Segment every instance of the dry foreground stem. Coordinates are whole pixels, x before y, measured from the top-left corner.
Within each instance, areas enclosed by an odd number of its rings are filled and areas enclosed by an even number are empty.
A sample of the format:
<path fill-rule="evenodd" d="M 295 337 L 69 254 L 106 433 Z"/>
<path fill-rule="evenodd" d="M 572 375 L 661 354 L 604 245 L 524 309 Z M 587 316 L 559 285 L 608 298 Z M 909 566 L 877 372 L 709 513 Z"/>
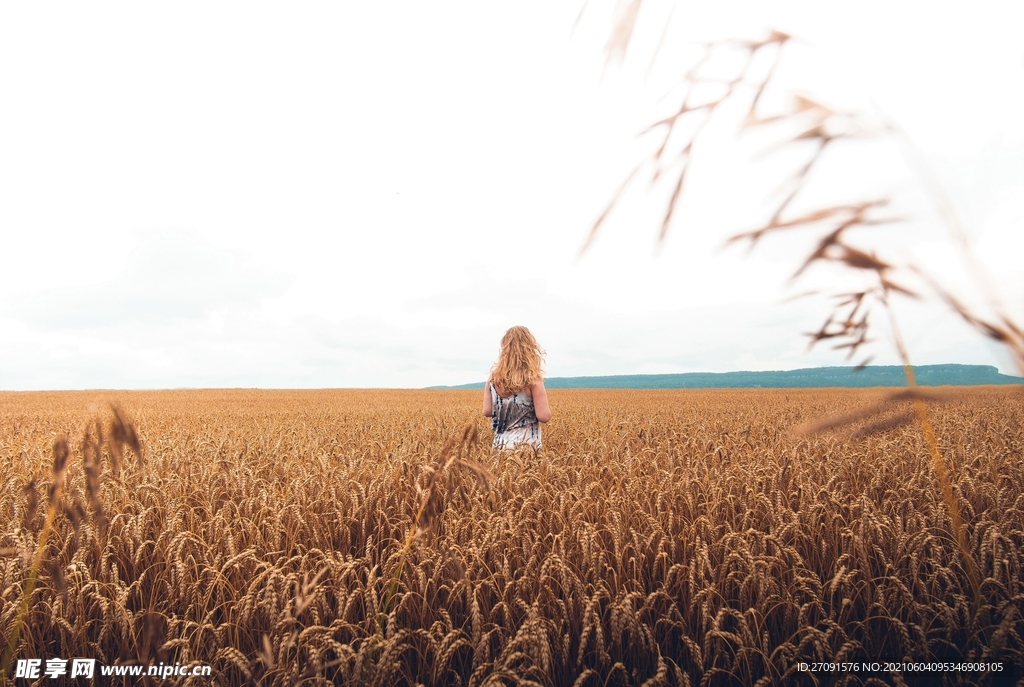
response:
<path fill-rule="evenodd" d="M 496 454 L 474 440 L 475 391 L 195 391 L 123 392 L 117 418 L 145 453 L 145 464 L 107 443 L 119 434 L 105 420 L 97 426 L 90 392 L 0 393 L 0 459 L 6 484 L 0 495 L 0 633 L 16 658 L 90 657 L 106 664 L 211 664 L 212 677 L 172 678 L 171 683 L 202 685 L 393 684 L 687 685 L 822 684 L 1013 684 L 1024 661 L 1024 408 L 1006 388 L 943 389 L 931 412 L 978 583 L 975 589 L 920 431 L 902 421 L 923 391 L 893 397 L 880 390 L 551 390 L 552 403 L 561 410 L 545 434 L 545 449 Z M 801 672 L 799 663 L 885 661 L 1002 661 L 1005 673 Z M 800 437 L 787 430 L 823 416 L 845 420 Z"/>
<path fill-rule="evenodd" d="M 827 154 L 843 143 L 886 136 L 896 138 L 912 151 L 907 135 L 891 122 L 877 122 L 855 111 L 839 111 L 808 96 L 789 94 L 789 105 L 770 111 L 764 104 L 791 35 L 774 29 L 762 39 L 733 38 L 704 44 L 702 56 L 681 75 L 682 97 L 676 109 L 641 133 L 654 135 L 656 146 L 631 172 L 594 223 L 580 250 L 585 252 L 633 182 L 648 173 L 652 186 L 668 178 L 671 190 L 657 240 L 663 243 L 679 208 L 695 148 L 707 125 L 720 114 L 725 104 L 739 104 L 746 110 L 740 121 L 740 133 L 753 129 L 768 130 L 775 140 L 765 153 L 787 152 L 803 159 L 782 182 L 780 197 L 761 225 L 730 237 L 726 244 L 744 243 L 752 248 L 769 235 L 798 232 L 810 236 L 808 252 L 800 259 L 791 281 L 799 280 L 811 267 L 823 264 L 838 266 L 859 285 L 830 294 L 834 304 L 820 329 L 807 333 L 811 347 L 826 341 L 852 359 L 871 341 L 872 316 L 879 307 L 889 319 L 890 337 L 905 368 L 908 389 L 916 393 L 916 383 L 908 349 L 904 344 L 891 302 L 894 296 L 938 299 L 982 335 L 999 343 L 1024 375 L 1024 330 L 1004 307 L 973 251 L 950 203 L 915 152 L 911 152 L 917 176 L 932 196 L 978 290 L 986 296 L 985 311 L 971 306 L 916 264 L 897 264 L 880 256 L 885 245 L 858 243 L 851 238 L 857 229 L 900 222 L 904 219 L 884 212 L 894 201 L 888 196 L 870 197 L 859 201 L 798 209 L 812 181 L 823 172 Z M 929 449 L 936 480 L 945 503 L 978 611 L 984 606 L 982 582 L 968 544 L 965 519 L 949 479 L 948 470 L 924 395 L 916 394 L 913 412 L 879 419 L 856 430 L 854 437 L 887 431 L 916 418 Z M 607 50 L 608 61 L 623 60 L 629 46 L 642 0 L 620 2 Z M 882 404 L 847 415 L 820 420 L 803 429 L 813 432 L 872 415 L 887 405 Z M 707 66 L 723 56 L 740 57 L 733 75 L 725 77 L 708 71 Z M 869 364 L 872 355 L 859 360 L 858 369 Z"/>
<path fill-rule="evenodd" d="M 584 254 L 632 185 L 647 176 L 651 185 L 667 184 L 671 192 L 665 206 L 657 241 L 662 245 L 684 201 L 686 180 L 694 161 L 694 152 L 708 125 L 735 104 L 745 112 L 737 122 L 740 134 L 756 130 L 772 139 L 764 154 L 784 154 L 801 160 L 781 182 L 778 197 L 759 226 L 730 237 L 725 243 L 755 246 L 767 236 L 798 233 L 809 237 L 807 252 L 799 258 L 792 280 L 797 280 L 812 267 L 825 264 L 839 266 L 863 285 L 829 294 L 834 304 L 820 330 L 808 333 L 811 346 L 826 340 L 852 360 L 869 341 L 872 312 L 879 307 L 891 316 L 891 297 L 897 294 L 914 300 L 927 296 L 940 301 L 983 336 L 1000 344 L 1024 376 L 1024 329 L 1003 304 L 972 247 L 952 205 L 897 124 L 851 110 L 843 111 L 803 94 L 783 93 L 785 105 L 766 107 L 767 95 L 778 90 L 772 83 L 792 37 L 781 30 L 771 30 L 761 39 L 731 38 L 703 44 L 701 57 L 685 68 L 680 77 L 682 93 L 676 108 L 640 133 L 653 138 L 652 153 L 638 163 L 599 214 L 580 248 Z M 805 208 L 810 183 L 826 173 L 829 153 L 851 142 L 891 138 L 909 152 L 911 170 L 931 196 L 984 302 L 974 307 L 942 285 L 943 281 L 916 264 L 897 264 L 880 256 L 887 246 L 876 238 L 874 244 L 852 239 L 859 229 L 902 222 L 905 218 L 886 212 L 895 200 L 886 195 L 816 207 Z M 625 59 L 643 0 L 624 0 L 619 2 L 606 50 L 608 64 Z M 725 58 L 738 65 L 729 76 L 709 67 Z M 900 346 L 904 363 L 910 365 L 905 348 Z M 888 242 L 895 243 L 893 231 L 885 233 Z M 865 366 L 872 358 L 865 357 L 858 363 Z"/>

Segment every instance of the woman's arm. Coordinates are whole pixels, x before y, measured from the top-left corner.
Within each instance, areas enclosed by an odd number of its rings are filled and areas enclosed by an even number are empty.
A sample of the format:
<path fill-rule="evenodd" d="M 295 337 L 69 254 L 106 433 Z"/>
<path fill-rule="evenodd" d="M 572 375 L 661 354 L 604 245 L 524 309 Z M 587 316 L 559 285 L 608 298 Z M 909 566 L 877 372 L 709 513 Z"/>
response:
<path fill-rule="evenodd" d="M 493 412 L 492 398 L 490 391 L 490 381 L 489 380 L 485 383 L 482 409 L 484 417 L 491 417 Z"/>
<path fill-rule="evenodd" d="M 539 422 L 545 423 L 551 420 L 551 413 L 546 392 L 542 378 L 537 378 L 532 385 L 531 389 L 535 413 Z"/>

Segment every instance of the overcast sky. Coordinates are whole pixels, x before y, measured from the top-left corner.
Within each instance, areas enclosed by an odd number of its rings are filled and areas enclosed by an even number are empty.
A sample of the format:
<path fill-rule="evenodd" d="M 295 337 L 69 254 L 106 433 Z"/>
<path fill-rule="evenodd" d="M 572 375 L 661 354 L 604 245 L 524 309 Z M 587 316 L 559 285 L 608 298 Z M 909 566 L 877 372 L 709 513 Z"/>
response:
<path fill-rule="evenodd" d="M 678 102 L 680 77 L 692 60 L 694 41 L 733 36 L 762 37 L 774 26 L 800 37 L 782 56 L 776 97 L 799 93 L 899 123 L 919 152 L 890 141 L 867 142 L 833 162 L 805 201 L 880 191 L 891 194 L 910 222 L 861 237 L 868 245 L 931 270 L 968 301 L 977 301 L 933 205 L 907 161 L 916 154 L 945 190 L 1004 302 L 1019 321 L 1024 319 L 1024 10 L 1022 3 L 759 2 L 645 3 L 625 63 L 604 67 L 615 3 L 591 1 L 573 30 L 582 1 L 500 3 L 4 3 L 0 15 L 0 389 L 219 387 L 417 387 L 483 380 L 507 326 L 528 325 L 547 351 L 548 376 L 784 369 L 848 363 L 824 345 L 809 352 L 804 333 L 820 326 L 830 307 L 824 298 L 787 299 L 810 287 L 828 288 L 838 276 L 822 271 L 790 285 L 806 240 L 768 241 L 753 251 L 720 248 L 730 234 L 757 225 L 788 162 L 757 157 L 757 141 L 736 138 L 737 122 L 725 115 L 698 146 L 689 186 L 666 243 L 655 253 L 663 189 L 632 188 L 585 256 L 576 257 L 590 227 L 620 183 L 652 143 L 636 134 Z M 895 310 L 916 363 L 979 363 L 1016 373 L 1008 357 L 937 306 L 900 301 Z M 897 363 L 884 318 L 877 318 L 875 363 Z"/>

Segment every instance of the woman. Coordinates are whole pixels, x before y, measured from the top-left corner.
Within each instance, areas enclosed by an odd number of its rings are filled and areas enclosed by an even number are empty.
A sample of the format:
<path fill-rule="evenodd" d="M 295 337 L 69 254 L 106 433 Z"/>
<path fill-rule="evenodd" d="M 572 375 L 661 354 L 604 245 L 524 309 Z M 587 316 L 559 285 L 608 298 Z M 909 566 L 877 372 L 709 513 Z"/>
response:
<path fill-rule="evenodd" d="M 502 338 L 498 361 L 493 367 L 485 387 L 482 409 L 484 416 L 491 417 L 494 434 L 493 446 L 500 448 L 513 448 L 520 444 L 526 444 L 539 448 L 541 444 L 541 433 L 539 424 L 550 421 L 551 414 L 543 381 L 542 359 L 543 351 L 527 328 L 517 325 L 508 330 Z"/>

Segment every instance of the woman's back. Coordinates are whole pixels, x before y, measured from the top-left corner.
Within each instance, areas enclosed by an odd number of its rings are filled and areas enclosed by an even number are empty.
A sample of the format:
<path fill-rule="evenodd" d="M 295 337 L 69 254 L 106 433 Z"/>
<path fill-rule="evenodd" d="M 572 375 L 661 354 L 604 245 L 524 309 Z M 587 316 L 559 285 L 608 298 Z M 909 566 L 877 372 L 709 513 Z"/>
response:
<path fill-rule="evenodd" d="M 532 397 L 524 389 L 508 396 L 500 395 L 493 384 L 489 384 L 492 406 L 492 428 L 494 432 L 494 447 L 511 448 L 523 442 L 540 448 L 541 442 L 541 432 Z"/>
<path fill-rule="evenodd" d="M 502 338 L 498 360 L 492 369 L 484 390 L 482 409 L 484 415 L 492 418 L 492 427 L 495 434 L 494 447 L 511 448 L 523 442 L 539 448 L 541 444 L 540 423 L 550 421 L 551 414 L 543 381 L 542 357 L 544 352 L 526 327 L 517 326 L 509 329 Z"/>

